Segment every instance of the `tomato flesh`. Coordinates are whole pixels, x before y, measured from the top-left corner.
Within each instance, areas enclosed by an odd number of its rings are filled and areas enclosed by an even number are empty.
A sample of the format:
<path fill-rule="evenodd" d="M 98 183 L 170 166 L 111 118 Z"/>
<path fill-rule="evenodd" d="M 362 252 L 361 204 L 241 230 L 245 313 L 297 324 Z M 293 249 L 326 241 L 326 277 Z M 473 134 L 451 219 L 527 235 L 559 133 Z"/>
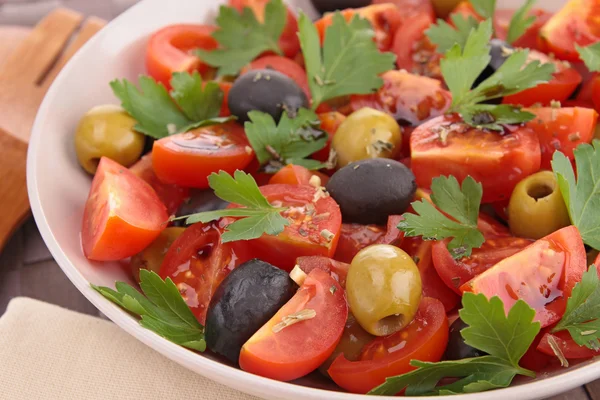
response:
<path fill-rule="evenodd" d="M 313 176 L 317 176 L 320 180 L 322 186 L 326 185 L 329 179 L 329 177 L 317 171 L 311 171 L 302 166 L 290 164 L 281 169 L 271 177 L 268 183 L 271 184 L 280 184 L 303 185 L 310 185 L 310 180 Z"/>
<path fill-rule="evenodd" d="M 288 381 L 302 377 L 314 370 L 327 359 L 334 350 L 342 335 L 348 315 L 348 308 L 344 292 L 337 281 L 326 272 L 316 268 L 309 273 L 302 286 L 290 301 L 283 306 L 278 312 L 245 343 L 240 353 L 239 364 L 243 370 L 262 376 L 282 381 Z M 297 313 L 303 310 L 314 310 L 314 316 L 278 330 L 277 325 L 282 323 L 284 317 Z"/>
<path fill-rule="evenodd" d="M 313 269 L 320 269 L 330 274 L 335 280 L 339 282 L 341 287 L 345 288 L 346 281 L 348 270 L 350 265 L 347 263 L 341 262 L 330 258 L 319 256 L 304 256 L 298 258 L 296 262 L 298 267 L 308 275 Z"/>
<path fill-rule="evenodd" d="M 443 304 L 438 300 L 425 297 L 421 301 L 416 315 L 412 322 L 404 329 L 389 336 L 378 338 L 363 348 L 359 361 L 349 361 L 342 354 L 335 359 L 328 371 L 334 382 L 344 389 L 354 393 L 365 393 L 384 382 L 386 378 L 408 372 L 416 368 L 410 365 L 410 360 L 415 360 L 435 362 L 440 360 L 445 350 L 448 339 L 448 322 Z"/>
<path fill-rule="evenodd" d="M 560 351 L 566 359 L 584 359 L 591 358 L 600 354 L 600 351 L 596 351 L 583 346 L 579 346 L 571 337 L 569 332 L 565 330 L 554 333 L 548 333 L 544 334 L 536 349 L 546 355 L 557 357 L 550 345 L 549 340 L 555 339 L 554 340 Z"/>

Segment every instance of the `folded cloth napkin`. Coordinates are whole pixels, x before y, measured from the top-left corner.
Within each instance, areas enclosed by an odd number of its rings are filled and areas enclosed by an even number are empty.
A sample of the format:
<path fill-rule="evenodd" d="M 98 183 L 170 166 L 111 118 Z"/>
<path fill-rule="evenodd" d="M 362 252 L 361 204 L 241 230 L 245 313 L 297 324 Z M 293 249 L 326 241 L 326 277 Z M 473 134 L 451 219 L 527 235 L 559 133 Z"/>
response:
<path fill-rule="evenodd" d="M 258 399 L 218 384 L 188 370 L 171 361 L 140 342 L 112 323 L 104 320 L 64 309 L 54 305 L 27 298 L 15 298 L 9 304 L 6 312 L 0 319 L 0 399 L 21 400 L 96 400 L 120 399 L 161 400 L 178 399 L 211 400 L 254 400 Z"/>

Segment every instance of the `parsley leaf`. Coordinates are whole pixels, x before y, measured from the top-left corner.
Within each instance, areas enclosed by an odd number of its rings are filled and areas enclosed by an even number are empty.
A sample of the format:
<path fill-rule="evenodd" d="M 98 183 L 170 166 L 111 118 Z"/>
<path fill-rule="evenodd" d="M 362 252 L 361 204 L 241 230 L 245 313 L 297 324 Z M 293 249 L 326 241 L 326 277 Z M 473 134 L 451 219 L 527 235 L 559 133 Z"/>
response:
<path fill-rule="evenodd" d="M 218 73 L 220 76 L 237 75 L 241 69 L 265 51 L 272 51 L 280 55 L 282 54 L 278 41 L 284 29 L 287 18 L 287 10 L 282 0 L 272 0 L 266 3 L 262 24 L 257 18 L 250 7 L 245 7 L 241 13 L 229 6 L 221 6 L 216 21 L 218 28 L 212 35 L 221 47 L 214 50 L 206 50 L 198 49 L 194 52 L 204 62 L 219 69 Z"/>
<path fill-rule="evenodd" d="M 116 291 L 110 288 L 93 285 L 90 286 L 109 300 L 127 310 L 141 317 L 140 325 L 177 344 L 195 350 L 204 351 L 206 347 L 204 336 L 204 328 L 197 320 L 183 299 L 178 289 L 169 277 L 164 281 L 154 272 L 143 269 L 140 272 L 142 294 L 131 286 L 123 282 L 115 282 Z"/>
<path fill-rule="evenodd" d="M 486 126 L 486 128 L 499 131 L 503 130 L 502 124 L 518 124 L 533 119 L 536 115 L 527 111 L 523 111 L 520 107 L 509 105 L 474 104 L 462 107 L 461 112 L 464 121 L 471 126 Z"/>
<path fill-rule="evenodd" d="M 207 82 L 203 89 L 201 77 L 197 71 L 192 75 L 186 72 L 173 74 L 171 82 L 173 99 L 169 94 L 164 86 L 148 76 L 139 76 L 139 89 L 131 82 L 125 79 L 111 81 L 110 85 L 116 97 L 120 99 L 122 106 L 137 122 L 135 130 L 157 139 L 163 138 L 172 134 L 185 132 L 199 127 L 221 123 L 229 121 L 232 117 L 218 117 L 223 97 L 223 93 L 216 82 Z"/>
<path fill-rule="evenodd" d="M 600 350 L 600 280 L 597 274 L 596 266 L 592 265 L 583 275 L 581 281 L 576 284 L 567 302 L 566 310 L 562 318 L 552 330 L 552 332 L 556 332 L 564 330 L 568 330 L 571 336 L 576 343 L 581 346 L 585 346 L 596 351 Z"/>
<path fill-rule="evenodd" d="M 540 322 L 532 322 L 536 312 L 521 300 L 517 301 L 506 316 L 502 301 L 497 296 L 489 300 L 482 294 L 465 293 L 462 300 L 463 308 L 459 311 L 461 319 L 469 326 L 461 331 L 466 344 L 489 354 L 485 356 L 452 361 L 443 361 L 435 363 L 412 360 L 411 365 L 419 368 L 411 372 L 394 377 L 387 378 L 386 382 L 370 391 L 369 394 L 384 395 L 394 395 L 406 388 L 406 395 L 440 395 L 478 392 L 508 386 L 516 375 L 535 376 L 535 372 L 519 367 L 519 360 L 527 350 L 540 330 Z M 436 386 L 443 378 L 463 378 L 443 386 Z"/>
<path fill-rule="evenodd" d="M 404 219 L 398 224 L 398 229 L 404 232 L 406 236 L 423 236 L 423 240 L 441 240 L 447 238 L 452 238 L 448 245 L 450 252 L 455 259 L 470 255 L 473 248 L 480 247 L 485 240 L 482 234 L 477 227 L 478 214 L 482 195 L 482 186 L 469 176 L 463 182 L 461 187 L 454 176 L 446 177 L 442 176 L 433 179 L 431 187 L 432 192 L 431 199 L 437 208 L 426 200 L 420 200 L 411 204 L 417 214 L 407 213 L 403 214 Z"/>
<path fill-rule="evenodd" d="M 462 48 L 464 47 L 471 31 L 476 28 L 480 23 L 471 16 L 465 17 L 461 14 L 451 14 L 450 17 L 453 25 L 451 25 L 442 19 L 438 19 L 436 24 L 431 25 L 425 32 L 431 42 L 437 46 L 437 53 L 445 53 L 457 44 Z"/>
<path fill-rule="evenodd" d="M 241 218 L 227 226 L 221 238 L 223 243 L 233 241 L 260 238 L 263 234 L 276 235 L 282 232 L 285 226 L 289 225 L 289 221 L 280 214 L 287 208 L 273 207 L 261 193 L 256 182 L 252 176 L 236 169 L 233 177 L 226 172 L 212 173 L 208 178 L 209 186 L 215 191 L 215 195 L 225 201 L 243 206 L 243 208 L 233 208 L 197 213 L 189 216 L 176 218 L 181 219 L 185 218 L 187 224 L 212 221 L 224 217 L 241 217 Z"/>
<path fill-rule="evenodd" d="M 576 49 L 588 69 L 592 72 L 596 72 L 600 71 L 600 42 L 598 42 L 585 47 L 575 44 Z"/>
<path fill-rule="evenodd" d="M 471 5 L 477 14 L 486 19 L 493 17 L 496 7 L 496 0 L 470 0 Z"/>
<path fill-rule="evenodd" d="M 300 108 L 295 118 L 291 118 L 284 112 L 277 126 L 271 114 L 258 111 L 250 111 L 248 115 L 250 120 L 245 123 L 244 127 L 249 141 L 256 154 L 258 161 L 262 165 L 268 162 L 282 166 L 286 164 L 302 165 L 311 169 L 323 168 L 324 164 L 314 160 L 303 160 L 308 156 L 325 147 L 327 142 L 327 135 L 313 127 L 319 124 L 318 118 L 313 111 Z"/>
<path fill-rule="evenodd" d="M 528 17 L 528 15 L 536 0 L 527 0 L 524 4 L 516 10 L 511 20 L 508 28 L 507 35 L 506 39 L 507 43 L 512 44 L 524 34 L 527 30 L 535 21 L 536 17 L 532 15 Z"/>
<path fill-rule="evenodd" d="M 576 179 L 571 162 L 562 152 L 555 152 L 552 161 L 552 168 L 557 178 L 558 184 L 569 213 L 571 223 L 577 227 L 582 237 L 584 243 L 600 251 L 600 140 L 594 140 L 593 145 L 587 144 L 581 144 L 574 151 L 577 173 Z"/>
<path fill-rule="evenodd" d="M 356 14 L 348 23 L 338 10 L 333 16 L 332 23 L 326 30 L 322 50 L 317 29 L 309 18 L 302 12 L 299 17 L 299 35 L 302 51 L 304 56 L 309 86 L 312 97 L 312 110 L 316 109 L 324 101 L 338 97 L 353 94 L 369 94 L 380 88 L 384 84 L 379 74 L 394 69 L 395 55 L 389 52 L 383 53 L 379 51 L 373 40 L 374 32 L 369 22 Z"/>

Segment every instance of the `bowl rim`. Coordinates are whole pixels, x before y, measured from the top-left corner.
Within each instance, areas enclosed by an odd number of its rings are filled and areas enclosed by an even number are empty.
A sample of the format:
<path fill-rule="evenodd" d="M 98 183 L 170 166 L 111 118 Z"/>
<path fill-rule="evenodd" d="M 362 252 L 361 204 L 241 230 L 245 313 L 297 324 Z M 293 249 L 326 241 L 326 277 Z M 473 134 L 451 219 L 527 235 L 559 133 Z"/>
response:
<path fill-rule="evenodd" d="M 277 381 L 252 374 L 208 358 L 177 345 L 140 326 L 133 317 L 92 289 L 89 281 L 85 279 L 61 248 L 48 224 L 37 189 L 38 183 L 36 155 L 42 150 L 39 139 L 43 133 L 44 122 L 48 117 L 57 92 L 67 79 L 71 70 L 109 31 L 125 24 L 138 9 L 142 9 L 153 0 L 142 0 L 108 23 L 74 55 L 59 73 L 47 92 L 38 110 L 32 129 L 27 156 L 27 185 L 30 204 L 33 216 L 43 239 L 55 260 L 68 278 L 87 299 L 100 311 L 122 329 L 146 345 L 182 366 L 217 382 L 243 392 L 258 396 L 262 393 L 271 393 L 286 399 L 298 396 L 306 399 L 357 400 L 367 399 L 364 395 L 333 391 Z M 600 357 L 598 361 L 549 377 L 506 388 L 487 391 L 484 396 L 489 400 L 504 400 L 508 398 L 523 399 L 536 399 L 546 397 L 573 389 L 600 377 Z M 481 397 L 481 393 L 472 393 L 449 396 L 435 396 L 436 399 L 449 400 L 474 400 Z M 435 397 L 425 396 L 416 397 L 378 396 L 384 400 L 403 398 L 415 400 Z M 197 372 L 199 366 L 203 372 Z"/>

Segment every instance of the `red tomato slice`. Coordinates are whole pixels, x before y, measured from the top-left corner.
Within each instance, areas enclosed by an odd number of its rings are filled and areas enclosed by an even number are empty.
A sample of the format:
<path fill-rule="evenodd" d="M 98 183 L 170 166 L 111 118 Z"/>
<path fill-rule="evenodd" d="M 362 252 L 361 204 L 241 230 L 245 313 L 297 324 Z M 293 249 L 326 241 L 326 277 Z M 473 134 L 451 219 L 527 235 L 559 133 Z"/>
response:
<path fill-rule="evenodd" d="M 310 180 L 313 176 L 317 176 L 321 181 L 321 185 L 324 186 L 328 183 L 329 177 L 317 171 L 311 171 L 302 166 L 289 164 L 281 169 L 271 177 L 268 183 L 271 184 L 280 184 L 303 185 L 310 185 Z"/>
<path fill-rule="evenodd" d="M 341 217 L 339 206 L 330 196 L 318 196 L 316 188 L 306 185 L 291 185 L 277 184 L 260 187 L 261 192 L 271 204 L 290 208 L 281 215 L 289 219 L 290 225 L 286 226 L 283 232 L 276 236 L 264 235 L 257 239 L 234 242 L 235 247 L 242 249 L 253 256 L 287 271 L 291 270 L 295 266 L 297 257 L 306 256 L 318 256 L 332 257 L 335 252 L 340 235 Z M 229 207 L 240 207 L 234 204 Z"/>
<path fill-rule="evenodd" d="M 549 20 L 552 15 L 553 14 L 542 9 L 533 9 L 526 15 L 535 17 L 535 20 L 531 26 L 526 30 L 524 34 L 515 41 L 512 45 L 519 48 L 526 48 L 538 50 L 538 37 L 539 31 L 544 24 Z M 493 22 L 495 35 L 500 39 L 506 40 L 510 22 L 515 12 L 515 9 L 499 9 L 495 11 Z"/>
<path fill-rule="evenodd" d="M 519 361 L 519 365 L 524 368 L 539 372 L 546 368 L 550 364 L 553 362 L 553 358 L 537 349 L 541 341 L 545 334 L 546 329 L 544 329 L 537 335 L 525 354 L 522 357 Z"/>
<path fill-rule="evenodd" d="M 184 299 L 200 323 L 204 325 L 208 306 L 213 295 L 219 285 L 236 266 L 248 260 L 250 257 L 244 257 L 234 251 L 231 245 L 221 243 L 221 228 L 215 224 L 207 224 L 197 223 L 187 228 L 173 243 L 165 255 L 159 274 L 164 279 L 170 277 L 177 286 Z"/>
<path fill-rule="evenodd" d="M 554 53 L 558 59 L 573 61 L 579 61 L 579 56 L 574 45 L 585 46 L 597 42 L 600 38 L 600 21 L 597 20 L 600 13 L 600 0 L 569 0 L 563 8 L 552 16 L 540 30 L 539 41 L 540 48 L 546 53 Z"/>
<path fill-rule="evenodd" d="M 552 101 L 566 101 L 582 81 L 582 77 L 576 69 L 566 66 L 564 62 L 552 59 L 543 53 L 533 50 L 529 51 L 529 61 L 537 60 L 541 63 L 553 63 L 555 66 L 555 71 L 552 79 L 548 82 L 509 96 L 503 98 L 503 104 L 519 104 L 525 106 L 530 106 L 537 103 L 544 105 L 550 105 Z"/>
<path fill-rule="evenodd" d="M 300 50 L 300 43 L 297 36 L 298 28 L 297 19 L 288 7 L 287 14 L 286 24 L 278 43 L 281 50 L 287 58 L 288 57 L 293 59 Z M 241 12 L 244 7 L 249 7 L 253 12 L 259 22 L 264 23 L 264 14 L 266 5 L 268 4 L 270 0 L 229 0 L 229 5 Z"/>
<path fill-rule="evenodd" d="M 149 39 L 146 51 L 146 68 L 149 74 L 157 81 L 163 83 L 165 87 L 170 88 L 170 80 L 173 73 L 186 71 L 191 72 L 196 70 L 203 74 L 211 69 L 210 65 L 205 64 L 191 52 L 199 48 L 206 50 L 212 50 L 218 47 L 218 42 L 210 35 L 216 30 L 214 26 L 187 24 L 169 25 L 157 31 Z"/>
<path fill-rule="evenodd" d="M 331 148 L 331 142 L 337 130 L 343 121 L 345 120 L 346 116 L 339 112 L 335 111 L 330 111 L 332 112 L 319 113 L 318 117 L 321 123 L 320 128 L 328 134 L 328 140 L 326 146 L 322 149 L 312 155 L 312 158 L 323 162 L 327 161 L 329 157 Z"/>
<path fill-rule="evenodd" d="M 447 90 L 443 89 L 440 81 L 432 78 L 411 74 L 405 71 L 392 70 L 381 75 L 384 81 L 383 85 L 376 93 L 365 95 L 351 95 L 351 108 L 355 111 L 364 107 L 369 107 L 383 111 L 391 115 L 397 120 L 414 125 L 418 125 L 432 118 L 445 114 L 452 101 L 452 96 Z"/>
<path fill-rule="evenodd" d="M 238 169 L 243 170 L 254 158 L 254 153 L 250 147 L 243 128 L 234 122 L 199 128 L 185 133 L 168 136 L 155 142 L 153 148 L 153 168 L 159 179 L 163 182 L 187 187 L 208 188 L 207 176 L 222 169 L 231 174 Z"/>
<path fill-rule="evenodd" d="M 399 9 L 401 18 L 402 18 L 402 23 L 409 23 L 416 16 L 420 14 L 424 14 L 429 15 L 432 19 L 432 21 L 435 20 L 435 12 L 431 0 L 373 0 L 371 4 L 383 4 L 390 3 L 395 5 Z"/>
<path fill-rule="evenodd" d="M 380 51 L 388 51 L 392 45 L 392 39 L 401 22 L 402 18 L 400 10 L 393 4 L 384 3 L 386 4 L 375 4 L 360 8 L 351 8 L 341 11 L 341 15 L 349 22 L 356 14 L 368 20 L 371 24 L 375 34 L 374 39 Z M 328 13 L 314 23 L 320 38 L 322 44 L 325 37 L 326 30 L 332 23 L 334 13 Z"/>
<path fill-rule="evenodd" d="M 503 301 L 507 313 L 518 299 L 522 299 L 537 311 L 535 320 L 540 322 L 542 327 L 550 325 L 558 321 L 564 313 L 566 302 L 575 284 L 581 280 L 583 274 L 586 270 L 586 253 L 581 237 L 576 227 L 570 226 L 561 229 L 535 242 L 514 255 L 506 258 L 462 286 L 461 291 L 466 291 L 485 294 L 488 298 L 498 295 Z"/>
<path fill-rule="evenodd" d="M 302 286 L 290 301 L 283 306 L 271 319 L 244 344 L 241 351 L 239 361 L 241 369 L 262 376 L 282 381 L 288 381 L 302 377 L 319 367 L 334 350 L 342 335 L 348 315 L 348 308 L 344 292 L 337 281 L 326 272 L 316 268 L 309 273 Z M 277 330 L 284 318 L 304 310 L 314 310 L 314 317 L 296 323 Z"/>
<path fill-rule="evenodd" d="M 507 127 L 503 133 L 481 130 L 464 125 L 458 115 L 448 115 L 435 118 L 419 126 L 412 132 L 410 141 L 411 153 L 411 165 L 418 187 L 429 188 L 434 177 L 453 175 L 460 182 L 469 175 L 483 184 L 483 203 L 489 203 L 509 198 L 513 189 L 520 180 L 539 170 L 541 158 L 539 141 L 536 134 L 528 127 L 514 126 Z"/>
<path fill-rule="evenodd" d="M 253 61 L 247 66 L 242 69 L 241 74 L 243 74 L 251 70 L 262 69 L 271 69 L 280 72 L 293 80 L 305 93 L 308 99 L 311 100 L 311 95 L 305 70 L 300 65 L 290 58 L 274 55 L 268 55 L 259 58 Z"/>
<path fill-rule="evenodd" d="M 339 283 L 342 288 L 345 288 L 346 281 L 348 270 L 350 266 L 348 263 L 341 262 L 327 257 L 319 256 L 304 256 L 298 258 L 296 262 L 300 269 L 308 275 L 313 269 L 320 269 L 330 274 Z"/>
<path fill-rule="evenodd" d="M 84 254 L 88 259 L 103 261 L 118 260 L 132 256 L 140 252 L 152 242 L 167 225 L 168 217 L 165 207 L 150 185 L 126 168 L 106 157 L 102 157 L 98 166 L 84 210 L 81 237 Z"/>
<path fill-rule="evenodd" d="M 344 223 L 341 225 L 340 236 L 337 248 L 333 258 L 346 263 L 351 263 L 353 258 L 359 251 L 368 246 L 377 243 L 379 239 L 383 238 L 386 232 L 385 228 L 377 225 L 365 225 L 350 223 Z"/>
<path fill-rule="evenodd" d="M 579 107 L 558 108 L 546 107 L 541 108 L 532 108 L 527 110 L 537 115 L 534 119 L 528 122 L 527 126 L 533 130 L 537 135 L 539 139 L 541 148 L 541 168 L 551 170 L 551 162 L 554 151 L 562 151 L 570 160 L 574 160 L 573 150 L 582 143 L 590 143 L 593 137 L 598 117 L 597 112 L 592 109 Z"/>
<path fill-rule="evenodd" d="M 149 184 L 153 188 L 160 199 L 166 207 L 168 214 L 175 214 L 180 205 L 189 197 L 189 189 L 181 186 L 162 183 L 155 174 L 152 165 L 152 153 L 145 155 L 137 162 L 128 169 Z"/>
<path fill-rule="evenodd" d="M 397 227 L 399 223 L 403 219 L 402 215 L 388 215 L 387 229 L 384 236 L 379 238 L 376 242 L 378 244 L 387 244 L 396 246 L 400 247 L 403 241 L 404 237 L 404 232 L 399 230 Z"/>
<path fill-rule="evenodd" d="M 536 349 L 544 354 L 557 357 L 549 343 L 549 339 L 553 338 L 559 349 L 566 359 L 584 359 L 591 358 L 600 354 L 600 351 L 595 351 L 584 346 L 580 346 L 572 340 L 569 331 L 562 331 L 554 333 L 545 333 Z"/>
<path fill-rule="evenodd" d="M 446 312 L 453 310 L 460 300 L 459 296 L 445 284 L 438 274 L 433 264 L 432 249 L 434 242 L 428 241 L 423 241 L 421 237 L 408 237 L 403 240 L 402 249 L 414 259 L 419 269 L 422 283 L 423 297 L 431 297 L 439 300 L 444 306 Z"/>
<path fill-rule="evenodd" d="M 342 354 L 335 359 L 328 371 L 334 382 L 344 389 L 354 393 L 365 393 L 384 382 L 386 378 L 408 372 L 416 368 L 410 365 L 410 360 L 415 360 L 435 362 L 440 360 L 446 348 L 448 339 L 448 323 L 443 304 L 436 299 L 424 297 L 421 301 L 418 311 L 413 321 L 404 329 L 389 336 L 377 338 L 362 349 L 360 361 L 348 361 Z"/>

